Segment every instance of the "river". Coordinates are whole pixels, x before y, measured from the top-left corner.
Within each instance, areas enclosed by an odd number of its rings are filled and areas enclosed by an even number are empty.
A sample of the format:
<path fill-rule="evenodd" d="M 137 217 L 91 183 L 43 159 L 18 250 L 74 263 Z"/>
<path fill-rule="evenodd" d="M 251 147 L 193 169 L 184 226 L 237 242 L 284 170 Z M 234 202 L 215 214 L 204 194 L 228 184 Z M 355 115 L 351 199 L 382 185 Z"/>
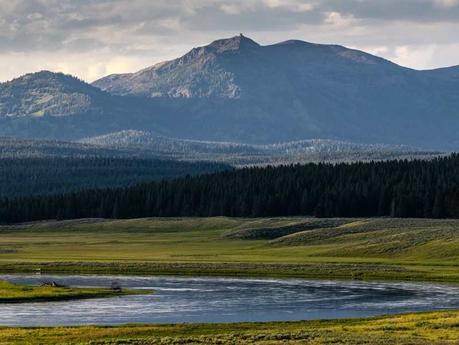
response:
<path fill-rule="evenodd" d="M 113 281 L 117 281 L 123 288 L 146 289 L 154 289 L 156 293 L 150 294 L 109 298 L 55 302 L 18 304 L 0 304 L 0 326 L 50 326 L 96 324 L 157 323 L 226 322 L 300 320 L 354 317 L 363 317 L 386 314 L 459 308 L 459 286 L 443 284 L 390 282 L 374 282 L 327 280 L 198 277 L 153 276 L 149 277 L 132 276 L 66 275 L 0 275 L 0 279 L 18 283 L 38 284 L 44 281 L 53 280 L 69 286 L 92 287 L 109 287 Z"/>

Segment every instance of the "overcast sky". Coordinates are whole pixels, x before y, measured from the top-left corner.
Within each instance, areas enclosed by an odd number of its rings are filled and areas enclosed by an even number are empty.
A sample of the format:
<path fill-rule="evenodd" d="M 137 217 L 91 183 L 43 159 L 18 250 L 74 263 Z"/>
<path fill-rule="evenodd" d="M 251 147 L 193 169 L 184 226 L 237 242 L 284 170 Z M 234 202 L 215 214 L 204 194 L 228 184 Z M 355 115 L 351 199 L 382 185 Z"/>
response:
<path fill-rule="evenodd" d="M 0 81 L 5 81 L 26 73 L 46 69 L 73 74 L 87 81 L 92 81 L 107 74 L 134 71 L 164 60 L 175 58 L 185 53 L 193 47 L 207 44 L 213 40 L 242 33 L 262 44 L 268 44 L 290 39 L 298 39 L 320 43 L 333 43 L 363 50 L 389 59 L 402 65 L 419 69 L 426 69 L 459 64 L 459 0 L 237 0 L 231 1 L 203 0 L 0 0 Z"/>

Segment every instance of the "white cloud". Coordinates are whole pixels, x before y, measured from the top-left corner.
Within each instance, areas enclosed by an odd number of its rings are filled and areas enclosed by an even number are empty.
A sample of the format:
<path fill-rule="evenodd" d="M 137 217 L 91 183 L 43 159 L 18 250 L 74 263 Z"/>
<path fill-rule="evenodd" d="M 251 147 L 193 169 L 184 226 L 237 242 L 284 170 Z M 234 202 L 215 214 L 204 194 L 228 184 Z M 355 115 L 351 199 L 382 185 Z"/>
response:
<path fill-rule="evenodd" d="M 430 64 L 434 55 L 436 47 L 429 45 L 427 46 L 399 46 L 394 49 L 394 56 L 393 60 L 399 64 L 404 66 L 408 66 L 421 69 Z"/>
<path fill-rule="evenodd" d="M 225 13 L 232 15 L 236 15 L 241 13 L 244 11 L 244 7 L 240 4 L 236 4 L 232 3 L 234 4 L 222 4 L 220 5 L 220 9 Z"/>
<path fill-rule="evenodd" d="M 271 8 L 286 8 L 295 11 L 306 12 L 310 11 L 314 9 L 314 2 L 310 1 L 292 0 L 263 0 L 264 4 Z"/>
<path fill-rule="evenodd" d="M 349 15 L 342 15 L 341 13 L 337 12 L 328 12 L 327 14 L 326 12 L 325 23 L 327 24 L 343 28 L 344 27 L 348 27 L 353 25 L 357 25 L 357 21 L 353 16 Z"/>

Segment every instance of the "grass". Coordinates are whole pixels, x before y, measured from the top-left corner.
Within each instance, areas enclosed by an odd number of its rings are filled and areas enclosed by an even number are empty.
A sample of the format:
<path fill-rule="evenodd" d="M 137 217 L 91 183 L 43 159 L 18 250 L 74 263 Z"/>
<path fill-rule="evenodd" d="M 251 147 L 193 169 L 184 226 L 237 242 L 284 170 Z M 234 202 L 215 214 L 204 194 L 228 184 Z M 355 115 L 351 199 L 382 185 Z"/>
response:
<path fill-rule="evenodd" d="M 327 344 L 366 345 L 384 345 L 388 344 L 409 345 L 436 345 L 459 344 L 459 311 L 409 314 L 363 319 L 352 319 L 320 321 L 218 324 L 137 325 L 130 325 L 114 327 L 101 326 L 39 328 L 0 328 L 0 345 L 45 344 L 49 345 L 66 344 L 116 345 L 181 344 L 257 344 L 261 345 L 288 344 L 304 344 L 323 345 Z"/>
<path fill-rule="evenodd" d="M 35 286 L 14 284 L 4 281 L 0 281 L 0 304 L 5 303 L 19 303 L 40 302 L 59 301 L 79 299 L 110 297 L 146 293 L 144 290 L 130 290 L 114 291 L 108 288 L 80 288 L 62 287 L 40 286 Z"/>
<path fill-rule="evenodd" d="M 38 270 L 42 272 L 145 274 L 197 274 L 252 275 L 370 279 L 426 280 L 459 282 L 459 220 L 395 219 L 347 219 L 275 218 L 251 219 L 217 217 L 213 218 L 166 218 L 123 220 L 85 220 L 54 222 L 47 222 L 0 227 L 0 272 L 30 272 Z"/>

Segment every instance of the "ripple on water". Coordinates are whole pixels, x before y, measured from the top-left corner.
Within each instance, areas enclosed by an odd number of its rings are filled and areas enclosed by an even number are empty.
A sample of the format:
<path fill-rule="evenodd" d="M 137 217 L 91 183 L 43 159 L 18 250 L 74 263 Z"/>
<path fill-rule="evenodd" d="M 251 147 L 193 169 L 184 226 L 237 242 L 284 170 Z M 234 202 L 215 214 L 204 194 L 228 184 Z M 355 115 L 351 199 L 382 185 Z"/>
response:
<path fill-rule="evenodd" d="M 113 298 L 58 302 L 21 304 L 1 304 L 0 325 L 19 326 L 47 326 L 89 324 L 156 323 L 185 322 L 219 322 L 297 320 L 324 318 L 358 317 L 405 312 L 459 308 L 459 287 L 446 285 L 425 283 L 396 283 L 287 279 L 255 279 L 188 277 L 89 276 L 81 275 L 66 276 L 58 275 L 0 275 L 0 279 L 5 279 L 13 282 L 37 284 L 45 280 L 54 280 L 70 286 L 88 286 L 103 287 L 110 286 L 112 281 L 117 281 L 125 288 L 148 289 L 156 290 L 154 294 L 117 297 Z"/>

